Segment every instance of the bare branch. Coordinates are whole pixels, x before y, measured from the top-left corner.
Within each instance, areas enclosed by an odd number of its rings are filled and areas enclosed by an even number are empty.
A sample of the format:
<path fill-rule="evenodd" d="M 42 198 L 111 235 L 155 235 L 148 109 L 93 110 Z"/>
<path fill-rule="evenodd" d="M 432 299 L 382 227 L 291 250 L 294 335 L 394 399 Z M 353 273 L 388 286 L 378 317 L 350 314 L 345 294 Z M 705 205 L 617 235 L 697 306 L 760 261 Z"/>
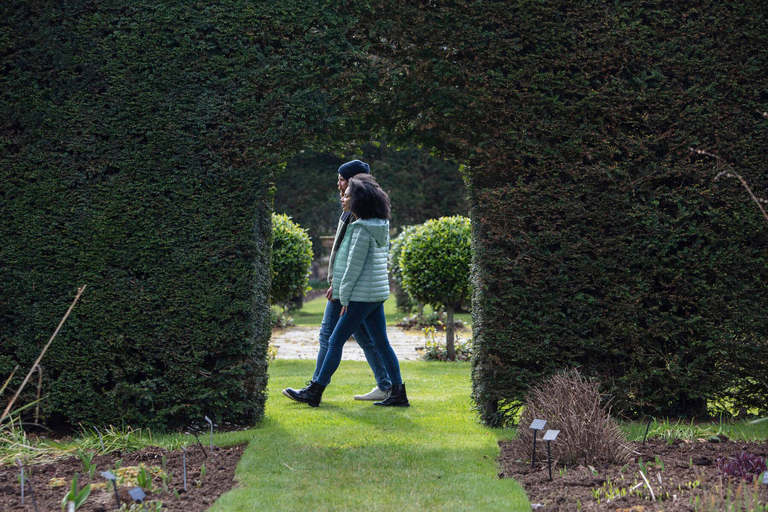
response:
<path fill-rule="evenodd" d="M 748 193 L 760 210 L 767 223 L 768 221 L 768 215 L 763 207 L 761 203 L 768 203 L 765 199 L 759 198 L 755 195 L 742 175 L 741 175 L 734 170 L 732 166 L 717 155 L 704 150 L 689 148 L 690 152 L 697 154 L 713 158 L 720 164 L 724 165 L 728 169 L 717 174 L 714 179 L 716 181 L 723 177 L 735 178 L 739 180 Z M 763 112 L 764 117 L 768 118 L 768 112 Z"/>

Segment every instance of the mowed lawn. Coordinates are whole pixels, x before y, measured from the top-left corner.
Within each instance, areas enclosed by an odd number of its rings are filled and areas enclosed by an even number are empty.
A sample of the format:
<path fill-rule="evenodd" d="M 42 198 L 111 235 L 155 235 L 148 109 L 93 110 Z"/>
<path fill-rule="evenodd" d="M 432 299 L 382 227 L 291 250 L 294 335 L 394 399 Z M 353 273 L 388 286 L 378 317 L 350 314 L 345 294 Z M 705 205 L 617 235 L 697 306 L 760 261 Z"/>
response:
<path fill-rule="evenodd" d="M 470 365 L 466 363 L 402 362 L 402 371 L 412 405 L 408 408 L 384 408 L 353 400 L 353 394 L 369 391 L 374 379 L 366 362 L 343 361 L 317 409 L 288 400 L 279 391 L 285 387 L 302 387 L 314 370 L 313 361 L 278 360 L 271 363 L 266 418 L 256 429 L 217 435 L 219 443 L 250 442 L 236 473 L 239 486 L 217 500 L 211 511 L 293 510 L 298 511 L 435 511 L 450 510 L 517 511 L 530 510 L 530 506 L 520 486 L 514 480 L 497 478 L 498 438 L 514 436 L 514 431 L 489 429 L 479 424 L 471 407 Z"/>

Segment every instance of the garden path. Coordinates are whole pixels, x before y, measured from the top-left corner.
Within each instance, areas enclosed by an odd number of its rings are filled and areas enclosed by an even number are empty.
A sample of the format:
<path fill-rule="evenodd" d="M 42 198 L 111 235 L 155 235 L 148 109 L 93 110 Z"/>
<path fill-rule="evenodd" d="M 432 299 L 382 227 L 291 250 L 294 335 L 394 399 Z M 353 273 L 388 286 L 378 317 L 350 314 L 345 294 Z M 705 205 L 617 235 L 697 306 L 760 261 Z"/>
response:
<path fill-rule="evenodd" d="M 315 359 L 319 348 L 318 334 L 319 326 L 299 326 L 283 329 L 277 329 L 273 330 L 270 343 L 277 348 L 276 359 Z M 390 343 L 400 361 L 418 360 L 420 356 L 418 350 L 425 347 L 425 336 L 421 330 L 410 330 L 406 331 L 398 327 L 388 327 L 387 332 Z M 351 360 L 360 361 L 365 360 L 363 352 L 354 341 L 350 340 L 344 347 L 342 360 Z"/>

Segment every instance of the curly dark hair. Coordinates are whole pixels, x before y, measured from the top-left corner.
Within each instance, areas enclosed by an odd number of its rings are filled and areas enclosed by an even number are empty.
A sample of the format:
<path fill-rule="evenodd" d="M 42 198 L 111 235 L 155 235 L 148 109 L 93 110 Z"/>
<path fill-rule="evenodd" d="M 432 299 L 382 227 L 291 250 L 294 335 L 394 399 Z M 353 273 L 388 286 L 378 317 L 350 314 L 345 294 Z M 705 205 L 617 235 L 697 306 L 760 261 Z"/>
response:
<path fill-rule="evenodd" d="M 362 219 L 376 218 L 389 220 L 390 216 L 390 200 L 387 194 L 381 188 L 374 178 L 368 174 L 359 174 L 349 179 L 348 186 L 350 190 L 350 210 L 357 218 Z"/>

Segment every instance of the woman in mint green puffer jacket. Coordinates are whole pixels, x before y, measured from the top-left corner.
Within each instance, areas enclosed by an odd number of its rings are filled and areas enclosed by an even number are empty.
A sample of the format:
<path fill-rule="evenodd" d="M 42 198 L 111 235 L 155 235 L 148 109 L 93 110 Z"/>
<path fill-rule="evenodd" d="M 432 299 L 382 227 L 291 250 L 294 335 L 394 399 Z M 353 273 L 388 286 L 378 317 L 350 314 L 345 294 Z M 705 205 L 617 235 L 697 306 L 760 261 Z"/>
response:
<path fill-rule="evenodd" d="M 389 246 L 389 223 L 390 207 L 389 198 L 369 174 L 359 174 L 351 178 L 342 202 L 346 211 L 351 211 L 357 220 L 349 224 L 336 256 L 333 269 L 333 298 L 339 300 L 342 306 L 340 317 L 328 342 L 328 348 L 317 378 L 300 391 L 288 387 L 283 393 L 291 399 L 317 407 L 320 403 L 323 392 L 340 363 L 344 344 L 359 327 L 364 324 L 393 384 L 388 397 L 373 405 L 392 406 L 410 406 L 402 380 L 397 357 L 388 340 L 383 305 L 390 293 L 387 269 L 387 261 Z"/>
<path fill-rule="evenodd" d="M 348 306 L 350 301 L 365 302 L 384 302 L 390 294 L 387 266 L 389 242 L 389 220 L 371 217 L 370 219 L 359 219 L 349 224 L 346 235 L 339 247 L 333 270 L 333 298 L 340 300 L 342 306 Z"/>

